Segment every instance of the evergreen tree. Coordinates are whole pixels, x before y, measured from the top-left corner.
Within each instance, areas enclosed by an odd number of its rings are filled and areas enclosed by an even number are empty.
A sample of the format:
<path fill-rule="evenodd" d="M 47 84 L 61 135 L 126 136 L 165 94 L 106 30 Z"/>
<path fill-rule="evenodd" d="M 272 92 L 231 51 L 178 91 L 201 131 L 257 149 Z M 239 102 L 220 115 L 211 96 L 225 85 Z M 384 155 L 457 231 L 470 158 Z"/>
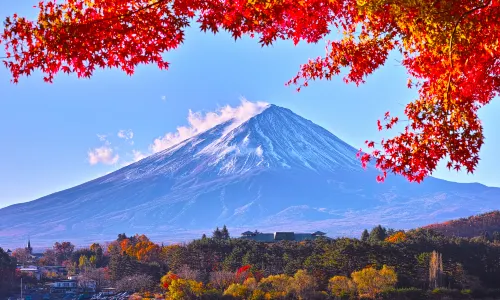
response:
<path fill-rule="evenodd" d="M 118 234 L 118 236 L 117 241 L 120 242 L 126 239 L 127 239 L 127 237 L 125 233 L 121 234 Z"/>
<path fill-rule="evenodd" d="M 110 279 L 114 282 L 115 282 L 123 277 L 123 275 L 120 268 L 122 260 L 121 261 L 121 256 L 118 249 L 116 247 L 112 247 L 110 253 L 110 259 L 109 263 L 108 268 Z"/>
<path fill-rule="evenodd" d="M 481 239 L 482 237 L 484 241 L 490 241 L 492 240 L 488 232 L 489 231 L 484 231 L 481 235 Z"/>
<path fill-rule="evenodd" d="M 213 233 L 212 238 L 217 239 L 221 239 L 222 237 L 222 233 L 218 227 L 217 227 L 215 231 Z"/>
<path fill-rule="evenodd" d="M 4 251 L 0 246 L 0 296 L 4 296 L 9 294 L 14 286 L 15 287 L 16 281 L 15 283 L 16 273 L 16 259 L 8 255 L 6 251 Z"/>
<path fill-rule="evenodd" d="M 136 273 L 137 267 L 138 267 L 136 261 L 131 257 L 125 253 L 121 253 L 119 247 L 112 247 L 110 251 L 110 258 L 108 270 L 109 270 L 110 278 L 113 282 L 115 282 L 127 276 L 130 276 Z"/>
<path fill-rule="evenodd" d="M 201 239 L 204 240 L 208 239 L 207 238 L 206 234 L 203 234 Z"/>
<path fill-rule="evenodd" d="M 385 228 L 380 225 L 374 227 L 371 231 L 368 238 L 369 242 L 375 243 L 376 242 L 384 241 L 387 236 L 387 233 Z"/>
<path fill-rule="evenodd" d="M 366 230 L 365 228 L 361 235 L 361 241 L 365 241 L 364 242 L 368 241 L 369 235 L 367 228 Z"/>
<path fill-rule="evenodd" d="M 494 241 L 500 241 L 500 232 L 496 231 L 494 231 L 492 235 L 493 242 Z"/>
<path fill-rule="evenodd" d="M 226 240 L 230 238 L 229 232 L 226 226 L 227 225 L 224 225 L 222 230 L 221 233 L 221 237 L 222 239 L 226 239 Z"/>

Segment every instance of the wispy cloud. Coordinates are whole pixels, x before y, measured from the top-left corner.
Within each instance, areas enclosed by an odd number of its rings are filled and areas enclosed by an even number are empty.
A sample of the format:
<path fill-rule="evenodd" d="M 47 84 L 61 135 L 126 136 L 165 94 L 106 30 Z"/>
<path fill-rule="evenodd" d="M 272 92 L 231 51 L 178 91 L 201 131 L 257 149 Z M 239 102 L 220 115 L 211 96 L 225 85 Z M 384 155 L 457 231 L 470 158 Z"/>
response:
<path fill-rule="evenodd" d="M 176 132 L 171 132 L 167 133 L 162 137 L 156 138 L 150 146 L 150 150 L 154 153 L 159 152 L 168 148 L 224 122 L 231 120 L 234 120 L 230 129 L 234 128 L 245 122 L 252 117 L 261 112 L 269 105 L 265 102 L 251 102 L 245 99 L 241 99 L 240 105 L 236 107 L 232 107 L 227 105 L 213 112 L 209 112 L 204 114 L 201 112 L 193 112 L 189 110 L 187 118 L 189 125 L 187 126 L 178 127 Z"/>
<path fill-rule="evenodd" d="M 242 98 L 239 106 L 233 107 L 226 105 L 212 112 L 203 113 L 189 110 L 187 120 L 189 125 L 178 127 L 176 131 L 167 133 L 165 135 L 154 140 L 147 151 L 134 150 L 121 157 L 117 154 L 109 141 L 114 135 L 97 134 L 97 138 L 104 144 L 100 147 L 88 150 L 88 162 L 92 165 L 100 163 L 110 165 L 116 164 L 121 159 L 119 166 L 126 166 L 138 161 L 152 154 L 162 151 L 183 141 L 229 120 L 234 120 L 226 129 L 228 131 L 240 125 L 261 112 L 269 105 L 265 102 L 251 102 Z M 134 132 L 128 128 L 128 130 L 122 129 L 117 132 L 117 137 L 126 141 L 131 145 L 133 145 Z M 262 155 L 262 149 L 256 149 L 257 155 Z"/>
<path fill-rule="evenodd" d="M 140 152 L 142 151 L 132 150 L 133 159 L 129 161 L 127 161 L 122 164 L 122 166 L 126 166 L 136 162 L 142 159 L 147 157 L 149 155 L 145 153 Z"/>
<path fill-rule="evenodd" d="M 128 140 L 132 139 L 134 135 L 133 131 L 129 129 L 130 130 L 120 130 L 117 135 L 118 137 L 123 139 Z"/>
<path fill-rule="evenodd" d="M 97 134 L 97 138 L 98 137 L 100 141 L 107 141 L 107 135 L 103 134 Z"/>
<path fill-rule="evenodd" d="M 101 163 L 109 165 L 115 164 L 117 163 L 119 159 L 119 155 L 114 153 L 113 149 L 106 145 L 103 146 L 98 148 L 95 148 L 88 151 L 88 161 L 91 165 L 95 165 L 96 164 Z"/>

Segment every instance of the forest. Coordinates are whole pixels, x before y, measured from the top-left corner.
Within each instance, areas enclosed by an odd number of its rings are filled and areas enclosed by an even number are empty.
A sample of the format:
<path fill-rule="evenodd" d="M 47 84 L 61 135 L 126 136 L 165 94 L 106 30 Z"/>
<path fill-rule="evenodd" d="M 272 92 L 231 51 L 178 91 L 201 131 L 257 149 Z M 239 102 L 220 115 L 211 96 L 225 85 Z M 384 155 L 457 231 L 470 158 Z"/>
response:
<path fill-rule="evenodd" d="M 443 234 L 447 236 L 454 236 L 471 237 L 478 236 L 482 234 L 490 235 L 495 239 L 499 239 L 498 235 L 500 234 L 500 211 L 497 210 L 485 213 L 455 220 L 446 221 L 446 222 L 428 225 L 424 227 Z"/>
<path fill-rule="evenodd" d="M 66 266 L 71 274 L 80 274 L 82 278 L 97 281 L 98 287 L 113 286 L 120 290 L 136 292 L 137 299 L 155 298 L 160 299 L 487 299 L 500 299 L 500 235 L 483 234 L 472 238 L 448 237 L 429 229 L 422 228 L 405 232 L 385 228 L 379 225 L 370 231 L 365 230 L 359 238 L 321 238 L 311 241 L 298 242 L 282 241 L 274 243 L 263 243 L 231 237 L 227 228 L 214 230 L 212 237 L 205 236 L 188 243 L 169 245 L 156 244 L 144 235 L 128 236 L 120 233 L 115 241 L 103 245 L 93 244 L 86 248 L 77 249 L 69 242 L 57 243 L 45 252 L 39 263 L 48 265 L 61 264 Z M 7 270 L 12 264 L 2 263 L 1 267 Z"/>

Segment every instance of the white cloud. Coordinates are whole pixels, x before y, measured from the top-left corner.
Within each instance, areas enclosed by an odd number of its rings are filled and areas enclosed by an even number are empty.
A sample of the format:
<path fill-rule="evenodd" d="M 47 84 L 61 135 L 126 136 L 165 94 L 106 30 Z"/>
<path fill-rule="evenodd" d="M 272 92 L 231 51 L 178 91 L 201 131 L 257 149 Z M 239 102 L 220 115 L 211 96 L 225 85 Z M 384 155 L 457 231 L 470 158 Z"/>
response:
<path fill-rule="evenodd" d="M 162 101 L 166 101 L 166 96 L 163 96 L 161 97 Z"/>
<path fill-rule="evenodd" d="M 257 156 L 262 157 L 263 153 L 263 150 L 261 146 L 260 145 L 256 148 L 255 152 Z"/>
<path fill-rule="evenodd" d="M 88 160 L 91 165 L 95 165 L 96 164 L 101 163 L 109 165 L 116 164 L 119 159 L 119 154 L 113 155 L 113 149 L 107 146 L 101 146 L 103 147 L 95 148 L 93 149 L 88 152 Z"/>
<path fill-rule="evenodd" d="M 128 130 L 120 130 L 117 135 L 119 136 L 117 137 L 127 140 L 132 139 L 134 135 L 134 133 L 130 129 Z"/>
<path fill-rule="evenodd" d="M 97 134 L 97 138 L 98 137 L 100 141 L 107 141 L 107 135 L 103 134 Z"/>
<path fill-rule="evenodd" d="M 134 158 L 134 162 L 136 162 L 148 156 L 147 154 L 144 154 L 140 151 L 132 150 Z"/>
<path fill-rule="evenodd" d="M 136 162 L 142 159 L 147 157 L 149 155 L 141 152 L 142 151 L 132 150 L 133 160 L 129 161 L 123 163 L 122 166 L 126 166 Z"/>
<path fill-rule="evenodd" d="M 188 119 L 189 126 L 178 127 L 176 132 L 169 132 L 162 137 L 156 138 L 150 148 L 153 153 L 157 153 L 211 128 L 222 123 L 231 120 L 235 120 L 227 130 L 231 130 L 235 128 L 261 112 L 269 105 L 265 102 L 252 102 L 242 99 L 240 105 L 236 107 L 232 107 L 228 105 L 218 109 L 217 111 L 204 114 L 200 112 L 195 112 L 189 111 L 187 121 Z"/>

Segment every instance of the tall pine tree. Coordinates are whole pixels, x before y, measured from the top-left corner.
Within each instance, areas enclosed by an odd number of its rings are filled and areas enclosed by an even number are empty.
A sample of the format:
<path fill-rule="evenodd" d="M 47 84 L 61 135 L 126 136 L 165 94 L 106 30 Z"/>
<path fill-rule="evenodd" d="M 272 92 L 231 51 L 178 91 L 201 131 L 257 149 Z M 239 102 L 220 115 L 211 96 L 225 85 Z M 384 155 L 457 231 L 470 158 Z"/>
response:
<path fill-rule="evenodd" d="M 221 232 L 221 238 L 227 240 L 230 238 L 229 232 L 226 226 L 227 225 L 224 225 Z"/>
<path fill-rule="evenodd" d="M 215 231 L 213 233 L 212 238 L 217 239 L 222 239 L 222 233 L 218 227 L 217 227 Z"/>
<path fill-rule="evenodd" d="M 361 235 L 361 241 L 365 241 L 364 242 L 368 241 L 369 235 L 367 228 L 366 230 L 365 228 Z"/>
<path fill-rule="evenodd" d="M 387 233 L 385 228 L 380 225 L 374 227 L 371 231 L 368 238 L 369 242 L 375 243 L 376 242 L 384 241 L 387 236 Z"/>

